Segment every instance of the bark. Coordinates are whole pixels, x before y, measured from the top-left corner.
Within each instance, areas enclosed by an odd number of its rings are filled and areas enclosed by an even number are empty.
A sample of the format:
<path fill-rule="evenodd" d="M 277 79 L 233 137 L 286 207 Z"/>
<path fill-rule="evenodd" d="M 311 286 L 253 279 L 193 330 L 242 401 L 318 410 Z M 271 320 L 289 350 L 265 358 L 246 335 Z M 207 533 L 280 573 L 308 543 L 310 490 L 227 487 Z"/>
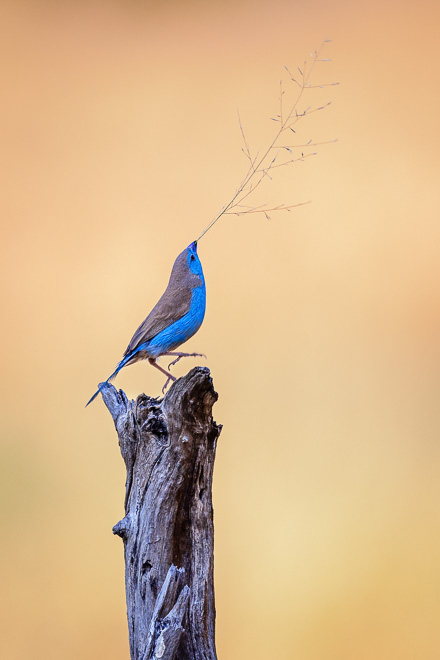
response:
<path fill-rule="evenodd" d="M 163 399 L 155 399 L 142 394 L 134 401 L 129 401 L 123 391 L 117 391 L 110 383 L 103 388 L 102 397 L 114 420 L 127 473 L 124 518 L 114 526 L 113 532 L 121 537 L 124 543 L 126 594 L 131 660 L 146 660 L 161 658 L 165 660 L 216 660 L 215 641 L 215 614 L 213 572 L 213 533 L 212 480 L 216 446 L 221 429 L 213 420 L 212 407 L 217 399 L 208 368 L 197 367 L 175 382 Z"/>

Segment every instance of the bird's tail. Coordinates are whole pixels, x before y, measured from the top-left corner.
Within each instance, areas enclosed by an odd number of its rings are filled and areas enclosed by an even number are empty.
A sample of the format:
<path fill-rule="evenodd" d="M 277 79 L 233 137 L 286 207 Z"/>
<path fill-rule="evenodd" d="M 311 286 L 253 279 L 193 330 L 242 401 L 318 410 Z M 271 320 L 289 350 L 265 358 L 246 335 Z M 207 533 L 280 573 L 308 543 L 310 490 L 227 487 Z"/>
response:
<path fill-rule="evenodd" d="M 131 357 L 131 354 L 119 362 L 117 366 L 115 371 L 110 375 L 106 381 L 100 384 L 98 389 L 95 393 L 90 399 L 87 403 L 85 407 L 87 407 L 98 395 L 102 390 L 118 373 L 127 363 Z"/>

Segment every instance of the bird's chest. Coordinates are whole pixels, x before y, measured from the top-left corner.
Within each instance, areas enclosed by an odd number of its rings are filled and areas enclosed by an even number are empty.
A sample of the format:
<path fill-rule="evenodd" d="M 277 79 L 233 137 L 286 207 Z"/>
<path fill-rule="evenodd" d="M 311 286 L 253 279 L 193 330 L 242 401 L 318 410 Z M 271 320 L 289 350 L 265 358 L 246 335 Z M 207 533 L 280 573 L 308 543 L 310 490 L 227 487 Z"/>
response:
<path fill-rule="evenodd" d="M 153 338 L 148 345 L 148 354 L 153 357 L 173 350 L 186 341 L 195 334 L 200 327 L 204 318 L 206 303 L 206 293 L 204 284 L 192 290 L 190 306 L 187 313 Z"/>
<path fill-rule="evenodd" d="M 192 292 L 190 307 L 188 314 L 188 320 L 190 324 L 194 324 L 196 326 L 196 330 L 198 329 L 203 321 L 205 312 L 206 304 L 206 294 L 205 285 L 194 288 Z"/>
<path fill-rule="evenodd" d="M 188 312 L 174 324 L 173 333 L 175 340 L 182 343 L 191 337 L 200 327 L 204 318 L 206 302 L 206 295 L 205 286 L 203 285 L 192 289 L 190 306 Z"/>

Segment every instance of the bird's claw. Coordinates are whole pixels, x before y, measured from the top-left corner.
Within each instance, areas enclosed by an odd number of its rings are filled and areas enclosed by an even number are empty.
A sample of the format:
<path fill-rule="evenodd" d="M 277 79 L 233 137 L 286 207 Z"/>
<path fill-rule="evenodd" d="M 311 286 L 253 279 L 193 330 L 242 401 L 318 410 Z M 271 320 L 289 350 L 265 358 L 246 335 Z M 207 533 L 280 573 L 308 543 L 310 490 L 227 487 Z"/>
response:
<path fill-rule="evenodd" d="M 170 381 L 172 381 L 176 380 L 173 376 L 169 375 L 162 389 L 162 393 L 165 394 L 165 390 L 166 390 Z"/>
<path fill-rule="evenodd" d="M 203 357 L 206 359 L 206 354 L 192 353 L 190 354 L 184 354 L 180 355 L 175 359 L 171 362 L 169 363 L 168 368 L 168 369 L 175 364 L 181 359 L 184 357 Z"/>
<path fill-rule="evenodd" d="M 180 356 L 178 357 L 171 362 L 170 362 L 168 366 L 168 370 L 169 370 L 171 366 L 177 363 L 183 356 Z"/>

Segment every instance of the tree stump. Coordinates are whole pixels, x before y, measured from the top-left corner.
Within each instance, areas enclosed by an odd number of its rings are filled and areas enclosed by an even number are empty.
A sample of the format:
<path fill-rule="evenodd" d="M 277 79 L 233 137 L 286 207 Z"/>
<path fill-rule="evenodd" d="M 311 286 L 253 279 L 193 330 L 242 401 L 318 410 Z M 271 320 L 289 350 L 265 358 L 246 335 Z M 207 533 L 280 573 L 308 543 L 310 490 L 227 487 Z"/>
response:
<path fill-rule="evenodd" d="M 212 418 L 212 407 L 217 399 L 208 368 L 197 367 L 175 382 L 162 400 L 140 394 L 135 401 L 129 401 L 124 392 L 107 383 L 102 392 L 102 397 L 113 418 L 118 435 L 120 448 L 127 470 L 124 518 L 114 526 L 113 532 L 121 537 L 124 543 L 126 595 L 131 660 L 147 660 L 159 658 L 163 660 L 216 660 L 215 641 L 215 613 L 213 571 L 213 532 L 212 481 L 217 440 L 221 429 Z"/>

